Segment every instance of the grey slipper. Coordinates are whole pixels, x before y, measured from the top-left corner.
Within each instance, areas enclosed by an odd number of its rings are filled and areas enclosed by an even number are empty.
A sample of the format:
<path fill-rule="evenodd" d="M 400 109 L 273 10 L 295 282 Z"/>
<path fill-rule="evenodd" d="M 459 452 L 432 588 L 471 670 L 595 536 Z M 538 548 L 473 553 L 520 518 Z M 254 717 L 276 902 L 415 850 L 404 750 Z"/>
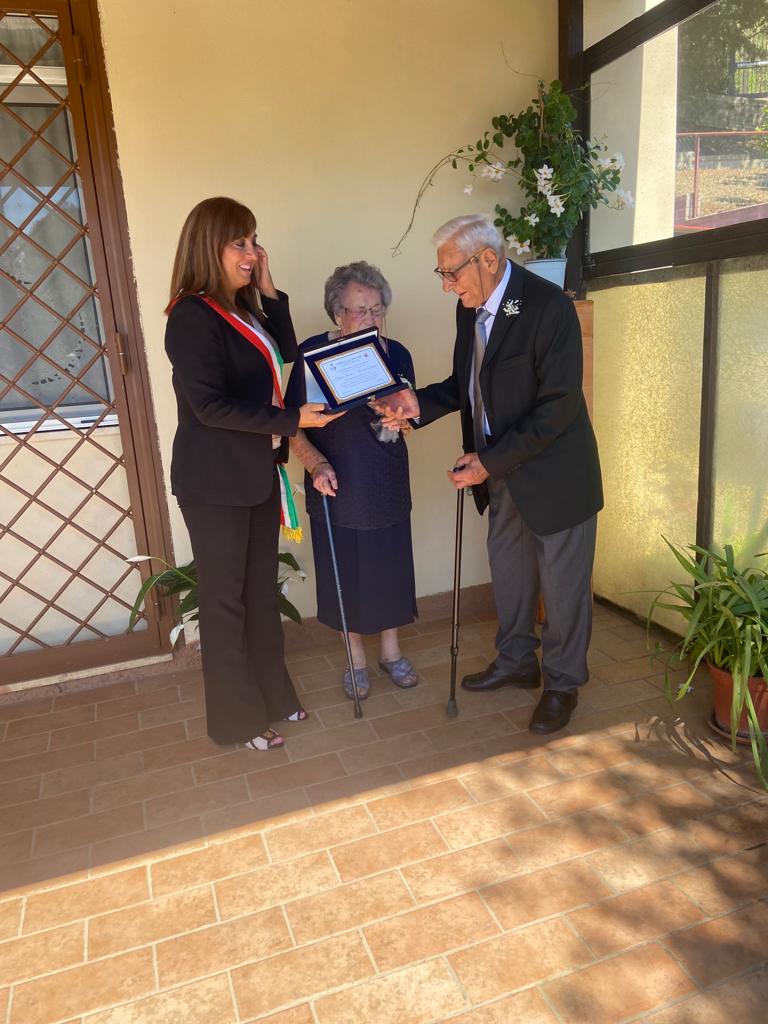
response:
<path fill-rule="evenodd" d="M 370 682 L 367 667 L 355 669 L 355 678 L 359 699 L 363 700 L 368 697 L 370 689 Z M 351 677 L 349 670 L 345 670 L 343 679 L 345 695 L 351 700 L 354 700 L 354 695 Z"/>
<path fill-rule="evenodd" d="M 419 677 L 409 660 L 405 657 L 401 657 L 394 661 L 385 661 L 379 660 L 379 665 L 390 677 L 393 683 L 401 688 L 410 688 L 418 684 Z"/>

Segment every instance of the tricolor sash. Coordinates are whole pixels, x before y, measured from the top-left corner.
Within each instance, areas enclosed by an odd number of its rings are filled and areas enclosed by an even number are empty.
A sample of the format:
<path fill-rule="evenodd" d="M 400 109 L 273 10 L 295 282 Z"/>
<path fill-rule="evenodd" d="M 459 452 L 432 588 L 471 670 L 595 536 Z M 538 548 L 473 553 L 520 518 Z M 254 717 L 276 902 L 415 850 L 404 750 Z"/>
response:
<path fill-rule="evenodd" d="M 253 346 L 266 360 L 271 370 L 273 385 L 273 393 L 276 404 L 281 408 L 285 408 L 282 392 L 282 376 L 283 360 L 277 347 L 266 334 L 259 333 L 254 327 L 238 316 L 228 311 L 208 296 L 200 294 L 200 298 Z M 286 539 L 298 542 L 302 541 L 302 532 L 290 484 L 284 464 L 278 462 L 277 466 L 281 495 L 281 530 Z"/>

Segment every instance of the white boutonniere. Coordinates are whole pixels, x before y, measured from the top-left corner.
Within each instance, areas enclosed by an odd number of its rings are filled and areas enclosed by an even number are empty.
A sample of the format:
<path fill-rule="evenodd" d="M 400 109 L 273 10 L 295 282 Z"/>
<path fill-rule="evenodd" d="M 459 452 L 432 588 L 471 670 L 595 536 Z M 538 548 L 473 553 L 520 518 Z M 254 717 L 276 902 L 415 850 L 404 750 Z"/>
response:
<path fill-rule="evenodd" d="M 503 306 L 503 312 L 507 317 L 516 316 L 520 313 L 521 307 L 521 301 L 516 299 L 509 299 Z"/>

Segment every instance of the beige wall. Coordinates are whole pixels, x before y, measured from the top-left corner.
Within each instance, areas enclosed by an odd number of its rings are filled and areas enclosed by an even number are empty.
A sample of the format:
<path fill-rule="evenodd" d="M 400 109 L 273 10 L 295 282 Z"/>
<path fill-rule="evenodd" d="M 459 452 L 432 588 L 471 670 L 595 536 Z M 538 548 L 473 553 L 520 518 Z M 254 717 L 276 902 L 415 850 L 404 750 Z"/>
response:
<path fill-rule="evenodd" d="M 491 208 L 498 197 L 490 185 L 464 197 L 462 175 L 446 170 L 425 200 L 402 256 L 392 259 L 391 249 L 408 219 L 415 192 L 425 172 L 441 155 L 471 138 L 493 113 L 519 110 L 531 97 L 536 79 L 512 73 L 503 60 L 526 75 L 550 78 L 556 75 L 557 31 L 555 0 L 488 0 L 469 6 L 462 0 L 254 0 L 237 6 L 223 0 L 100 0 L 101 23 L 146 347 L 164 467 L 167 476 L 175 419 L 169 369 L 163 350 L 164 307 L 175 243 L 185 215 L 198 200 L 217 193 L 235 196 L 254 208 L 278 285 L 290 293 L 297 331 L 302 338 L 325 328 L 321 285 L 336 264 L 362 258 L 381 265 L 395 292 L 388 330 L 411 348 L 422 384 L 449 373 L 455 308 L 432 274 L 431 231 L 449 216 Z M 458 452 L 458 419 L 451 417 L 410 439 L 414 505 L 413 524 L 419 594 L 450 589 L 455 499 L 444 473 Z M 474 513 L 467 517 L 464 581 L 470 584 L 488 580 L 483 524 Z M 188 539 L 173 498 L 169 500 L 177 560 L 189 556 Z M 291 595 L 305 614 L 315 613 L 312 576 Z M 296 554 L 311 575 L 310 546 L 306 541 Z"/>

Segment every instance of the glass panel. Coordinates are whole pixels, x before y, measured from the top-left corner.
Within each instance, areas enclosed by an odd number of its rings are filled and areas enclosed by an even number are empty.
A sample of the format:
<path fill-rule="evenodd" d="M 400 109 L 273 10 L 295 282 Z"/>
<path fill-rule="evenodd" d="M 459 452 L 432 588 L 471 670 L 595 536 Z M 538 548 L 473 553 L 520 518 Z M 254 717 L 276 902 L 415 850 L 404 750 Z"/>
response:
<path fill-rule="evenodd" d="M 761 69 L 768 69 L 768 4 L 754 0 L 723 0 L 705 11 L 657 37 L 594 74 L 591 79 L 591 133 L 625 155 L 626 164 L 621 184 L 635 196 L 636 207 L 619 215 L 601 206 L 590 215 L 590 251 L 596 252 L 768 217 L 768 119 L 766 115 L 766 92 L 739 92 L 745 88 L 757 90 L 763 86 Z M 747 63 L 754 73 L 744 76 Z"/>
<path fill-rule="evenodd" d="M 768 386 L 768 256 L 724 262 L 720 288 L 719 355 L 716 418 L 714 515 L 713 536 L 717 544 L 733 543 L 737 557 L 745 559 L 768 550 Z"/>
<path fill-rule="evenodd" d="M 584 48 L 587 48 L 659 4 L 663 0 L 584 0 L 583 9 Z"/>
<path fill-rule="evenodd" d="M 695 542 L 698 470 L 701 369 L 705 283 L 704 272 L 668 271 L 617 279 L 618 284 L 589 292 L 595 304 L 594 379 L 595 426 L 599 444 L 605 492 L 605 508 L 598 519 L 598 545 L 593 586 L 596 593 L 643 616 L 647 613 L 650 598 L 643 591 L 663 589 L 674 576 L 675 562 L 665 548 L 662 535 L 682 544 Z M 680 626 L 671 618 L 670 627 Z"/>

